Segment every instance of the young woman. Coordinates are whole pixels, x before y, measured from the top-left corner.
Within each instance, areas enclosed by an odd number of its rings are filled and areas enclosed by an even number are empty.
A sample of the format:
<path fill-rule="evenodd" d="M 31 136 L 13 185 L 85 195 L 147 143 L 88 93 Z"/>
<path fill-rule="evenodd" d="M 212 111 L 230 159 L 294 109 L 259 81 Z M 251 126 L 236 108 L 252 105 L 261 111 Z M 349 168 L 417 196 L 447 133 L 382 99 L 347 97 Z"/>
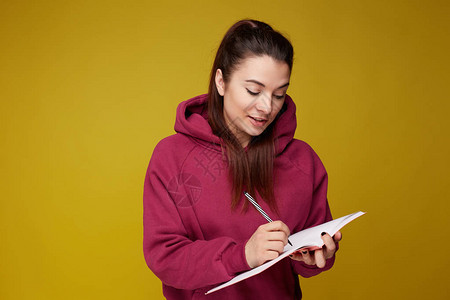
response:
<path fill-rule="evenodd" d="M 144 254 L 148 267 L 162 280 L 164 296 L 169 299 L 301 299 L 301 292 L 297 274 L 310 277 L 332 267 L 337 243 L 342 238 L 339 232 L 333 237 L 323 234 L 324 248 L 313 251 L 299 251 L 258 275 L 206 296 L 205 291 L 281 254 L 290 234 L 332 219 L 327 199 L 327 174 L 319 158 L 309 145 L 293 138 L 296 127 L 295 104 L 287 94 L 293 62 L 293 48 L 288 40 L 265 23 L 254 20 L 241 20 L 230 28 L 221 42 L 212 69 L 208 94 L 200 95 L 181 103 L 177 110 L 175 129 L 177 133 L 160 141 L 155 148 L 147 170 L 144 188 Z M 275 221 L 270 223 L 244 197 L 243 191 L 249 192 L 267 214 Z"/>

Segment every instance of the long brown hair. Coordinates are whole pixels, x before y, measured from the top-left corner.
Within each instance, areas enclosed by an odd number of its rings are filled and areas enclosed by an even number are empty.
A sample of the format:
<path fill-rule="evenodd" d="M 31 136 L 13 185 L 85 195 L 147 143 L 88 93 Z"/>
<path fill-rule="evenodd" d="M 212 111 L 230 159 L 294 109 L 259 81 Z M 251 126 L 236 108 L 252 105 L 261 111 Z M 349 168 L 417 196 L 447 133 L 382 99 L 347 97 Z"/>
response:
<path fill-rule="evenodd" d="M 215 135 L 220 137 L 226 149 L 232 187 L 232 199 L 231 206 L 234 210 L 239 204 L 244 188 L 251 194 L 255 196 L 255 192 L 258 192 L 262 199 L 270 206 L 272 210 L 277 211 L 277 207 L 274 196 L 273 171 L 274 155 L 274 137 L 273 126 L 276 120 L 269 125 L 263 133 L 252 138 L 246 151 L 229 129 L 223 115 L 223 98 L 218 92 L 215 81 L 216 70 L 221 69 L 224 82 L 228 83 L 232 73 L 244 59 L 253 56 L 267 55 L 276 60 L 286 62 L 291 72 L 293 63 L 293 48 L 290 42 L 281 34 L 264 22 L 248 19 L 237 21 L 226 33 L 218 49 L 211 72 L 208 94 L 208 121 Z M 249 206 L 246 200 L 243 206 L 244 211 Z"/>

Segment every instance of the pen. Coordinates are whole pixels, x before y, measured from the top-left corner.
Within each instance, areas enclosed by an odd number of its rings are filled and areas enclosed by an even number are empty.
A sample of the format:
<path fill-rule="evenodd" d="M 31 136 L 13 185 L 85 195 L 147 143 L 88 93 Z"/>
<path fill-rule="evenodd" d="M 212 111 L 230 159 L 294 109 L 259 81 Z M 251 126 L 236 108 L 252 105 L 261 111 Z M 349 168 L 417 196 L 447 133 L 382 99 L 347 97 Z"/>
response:
<path fill-rule="evenodd" d="M 259 205 L 248 192 L 244 191 L 244 194 L 246 197 L 254 206 L 264 217 L 268 222 L 273 222 L 273 221 L 267 214 Z M 292 245 L 288 238 L 288 242 L 292 247 Z"/>

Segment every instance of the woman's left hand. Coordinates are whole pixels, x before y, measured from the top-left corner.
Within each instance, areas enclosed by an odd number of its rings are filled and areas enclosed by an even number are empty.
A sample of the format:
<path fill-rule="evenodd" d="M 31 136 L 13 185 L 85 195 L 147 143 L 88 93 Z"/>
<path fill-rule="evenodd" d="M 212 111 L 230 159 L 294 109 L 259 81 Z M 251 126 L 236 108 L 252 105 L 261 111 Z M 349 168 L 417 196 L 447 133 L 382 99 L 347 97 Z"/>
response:
<path fill-rule="evenodd" d="M 322 235 L 322 237 L 324 244 L 321 249 L 317 247 L 313 248 L 303 248 L 296 251 L 290 255 L 291 259 L 298 261 L 302 261 L 308 265 L 317 265 L 317 267 L 321 268 L 325 267 L 326 260 L 334 256 L 335 252 L 337 251 L 336 244 L 338 242 L 342 239 L 342 234 L 338 230 L 333 237 L 326 233 Z"/>

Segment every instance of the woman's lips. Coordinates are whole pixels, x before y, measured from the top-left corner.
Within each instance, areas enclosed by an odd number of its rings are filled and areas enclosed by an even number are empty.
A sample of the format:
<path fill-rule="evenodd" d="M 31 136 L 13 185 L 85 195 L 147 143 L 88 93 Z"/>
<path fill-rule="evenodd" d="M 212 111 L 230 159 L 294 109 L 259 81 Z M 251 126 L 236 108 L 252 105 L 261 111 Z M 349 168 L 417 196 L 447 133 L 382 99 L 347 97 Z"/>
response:
<path fill-rule="evenodd" d="M 261 127 L 265 125 L 267 123 L 267 119 L 263 118 L 260 118 L 249 116 L 249 119 L 252 124 L 257 127 Z"/>

